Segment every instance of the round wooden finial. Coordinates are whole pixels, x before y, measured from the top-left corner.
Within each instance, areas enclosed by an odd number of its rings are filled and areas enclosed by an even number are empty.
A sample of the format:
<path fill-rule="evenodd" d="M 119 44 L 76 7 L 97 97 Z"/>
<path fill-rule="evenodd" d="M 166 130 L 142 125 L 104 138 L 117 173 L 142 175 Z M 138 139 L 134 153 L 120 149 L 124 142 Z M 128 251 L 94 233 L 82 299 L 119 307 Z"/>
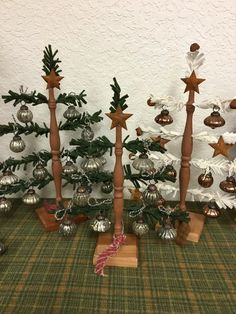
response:
<path fill-rule="evenodd" d="M 193 43 L 192 45 L 191 43 L 190 50 L 191 52 L 195 52 L 195 51 L 200 49 L 200 48 L 199 44 L 195 43 Z"/>

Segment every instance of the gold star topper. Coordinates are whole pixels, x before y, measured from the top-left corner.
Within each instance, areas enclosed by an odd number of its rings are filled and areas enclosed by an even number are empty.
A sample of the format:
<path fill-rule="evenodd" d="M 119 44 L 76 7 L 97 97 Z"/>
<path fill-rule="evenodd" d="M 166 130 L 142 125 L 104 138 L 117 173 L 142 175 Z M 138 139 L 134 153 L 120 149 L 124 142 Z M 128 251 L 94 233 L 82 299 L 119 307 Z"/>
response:
<path fill-rule="evenodd" d="M 214 147 L 214 152 L 213 157 L 214 157 L 221 154 L 222 155 L 226 157 L 227 159 L 228 157 L 229 150 L 233 145 L 234 144 L 229 144 L 224 142 L 224 140 L 222 136 L 220 136 L 218 142 L 219 143 L 209 144 L 213 149 Z"/>
<path fill-rule="evenodd" d="M 198 93 L 199 93 L 199 90 L 198 85 L 202 83 L 202 82 L 206 80 L 204 79 L 198 79 L 196 76 L 195 71 L 193 71 L 191 75 L 190 76 L 190 77 L 185 78 L 181 78 L 181 79 L 186 85 L 186 87 L 184 93 L 188 91 L 194 91 Z"/>
<path fill-rule="evenodd" d="M 51 88 L 55 88 L 53 87 L 60 89 L 60 81 L 64 78 L 61 76 L 57 75 L 55 71 L 53 70 L 55 69 L 52 69 L 49 75 L 43 76 L 42 77 L 47 83 L 47 89 Z"/>
<path fill-rule="evenodd" d="M 125 129 L 127 130 L 126 121 L 132 114 L 127 114 L 123 113 L 123 112 L 120 105 L 118 105 L 116 111 L 113 113 L 106 113 L 106 114 L 112 121 L 111 129 L 115 128 L 116 126 L 120 126 Z"/>

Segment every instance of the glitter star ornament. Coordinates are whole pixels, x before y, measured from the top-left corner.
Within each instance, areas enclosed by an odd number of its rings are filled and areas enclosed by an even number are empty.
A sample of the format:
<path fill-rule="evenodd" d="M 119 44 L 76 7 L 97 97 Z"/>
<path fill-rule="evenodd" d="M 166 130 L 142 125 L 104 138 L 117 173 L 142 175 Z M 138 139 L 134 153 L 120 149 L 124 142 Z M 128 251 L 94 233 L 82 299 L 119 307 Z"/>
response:
<path fill-rule="evenodd" d="M 186 87 L 184 93 L 188 91 L 194 91 L 198 93 L 199 93 L 199 90 L 198 85 L 202 83 L 202 82 L 206 80 L 204 79 L 198 79 L 196 76 L 195 71 L 193 71 L 191 75 L 190 76 L 190 77 L 185 78 L 181 78 L 181 79 L 186 85 Z"/>
<path fill-rule="evenodd" d="M 57 75 L 55 71 L 52 69 L 49 75 L 43 76 L 42 75 L 43 79 L 47 82 L 47 89 L 52 88 L 56 88 L 60 89 L 60 81 L 64 78 L 61 76 Z"/>
<path fill-rule="evenodd" d="M 120 126 L 125 129 L 127 130 L 126 121 L 132 114 L 127 114 L 123 113 L 122 109 L 121 109 L 120 105 L 118 105 L 116 111 L 113 113 L 106 113 L 106 114 L 112 121 L 111 129 L 115 128 L 116 126 Z"/>
<path fill-rule="evenodd" d="M 226 157 L 227 159 L 228 157 L 228 153 L 229 149 L 233 146 L 233 144 L 229 144 L 225 143 L 223 138 L 221 135 L 218 141 L 218 143 L 210 144 L 209 145 L 215 150 L 213 156 L 214 157 L 216 157 L 218 155 L 222 155 Z"/>

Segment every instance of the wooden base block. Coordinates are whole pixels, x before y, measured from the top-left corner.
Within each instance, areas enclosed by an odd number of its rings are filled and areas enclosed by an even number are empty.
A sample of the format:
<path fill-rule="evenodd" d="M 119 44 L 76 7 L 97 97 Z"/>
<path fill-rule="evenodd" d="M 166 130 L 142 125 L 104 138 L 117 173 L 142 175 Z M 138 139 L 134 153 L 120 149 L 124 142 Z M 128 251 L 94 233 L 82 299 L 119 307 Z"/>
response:
<path fill-rule="evenodd" d="M 54 215 L 54 214 L 47 213 L 49 212 L 43 207 L 36 209 L 36 212 L 45 230 L 51 232 L 49 231 L 54 231 L 58 230 L 61 221 L 56 221 Z M 84 215 L 80 214 L 81 215 L 71 216 L 70 216 L 72 220 L 76 223 L 79 223 L 88 220 L 88 217 Z"/>
<path fill-rule="evenodd" d="M 128 267 L 138 268 L 138 255 L 137 238 L 136 236 L 132 234 L 127 234 L 126 237 L 125 243 L 120 247 L 116 255 L 108 259 L 107 266 Z M 94 256 L 93 259 L 93 263 L 95 266 L 98 255 L 106 249 L 112 242 L 113 235 L 110 233 L 105 233 L 103 234 L 99 234 Z"/>
<path fill-rule="evenodd" d="M 190 232 L 188 235 L 187 240 L 192 242 L 196 242 L 196 244 L 199 240 L 204 226 L 205 221 L 205 217 L 204 215 L 191 212 L 189 212 L 190 222 L 189 221 L 190 228 Z"/>

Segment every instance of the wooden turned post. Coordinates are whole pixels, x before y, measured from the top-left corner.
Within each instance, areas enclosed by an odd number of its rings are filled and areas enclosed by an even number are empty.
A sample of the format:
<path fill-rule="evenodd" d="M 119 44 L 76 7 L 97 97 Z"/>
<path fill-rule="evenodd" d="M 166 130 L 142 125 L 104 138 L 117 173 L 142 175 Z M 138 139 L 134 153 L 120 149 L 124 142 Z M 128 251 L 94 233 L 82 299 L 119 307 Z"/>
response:
<path fill-rule="evenodd" d="M 186 121 L 185 128 L 183 136 L 181 151 L 181 165 L 179 177 L 180 199 L 180 203 L 179 205 L 181 210 L 184 211 L 186 210 L 186 205 L 185 201 L 190 179 L 190 164 L 191 156 L 193 148 L 192 132 L 193 124 L 193 115 L 195 108 L 194 104 L 193 106 L 194 100 L 194 92 L 192 89 L 189 93 L 188 101 L 186 105 L 187 118 Z"/>
<path fill-rule="evenodd" d="M 114 169 L 114 180 L 113 178 L 114 186 L 114 205 L 115 227 L 114 231 L 115 235 L 118 235 L 122 233 L 123 227 L 123 207 L 124 203 L 123 194 L 123 189 L 124 175 L 122 163 L 123 148 L 122 143 L 122 128 L 120 125 L 116 126 L 116 136 L 115 151 L 115 155 L 116 159 Z"/>
<path fill-rule="evenodd" d="M 52 173 L 54 178 L 54 182 L 56 194 L 56 203 L 58 207 L 61 202 L 62 200 L 61 187 L 61 180 L 62 166 L 60 158 L 60 140 L 59 131 L 56 118 L 56 102 L 54 94 L 54 90 L 53 88 L 49 88 L 49 92 L 48 107 L 50 111 L 50 143 L 52 158 Z"/>

